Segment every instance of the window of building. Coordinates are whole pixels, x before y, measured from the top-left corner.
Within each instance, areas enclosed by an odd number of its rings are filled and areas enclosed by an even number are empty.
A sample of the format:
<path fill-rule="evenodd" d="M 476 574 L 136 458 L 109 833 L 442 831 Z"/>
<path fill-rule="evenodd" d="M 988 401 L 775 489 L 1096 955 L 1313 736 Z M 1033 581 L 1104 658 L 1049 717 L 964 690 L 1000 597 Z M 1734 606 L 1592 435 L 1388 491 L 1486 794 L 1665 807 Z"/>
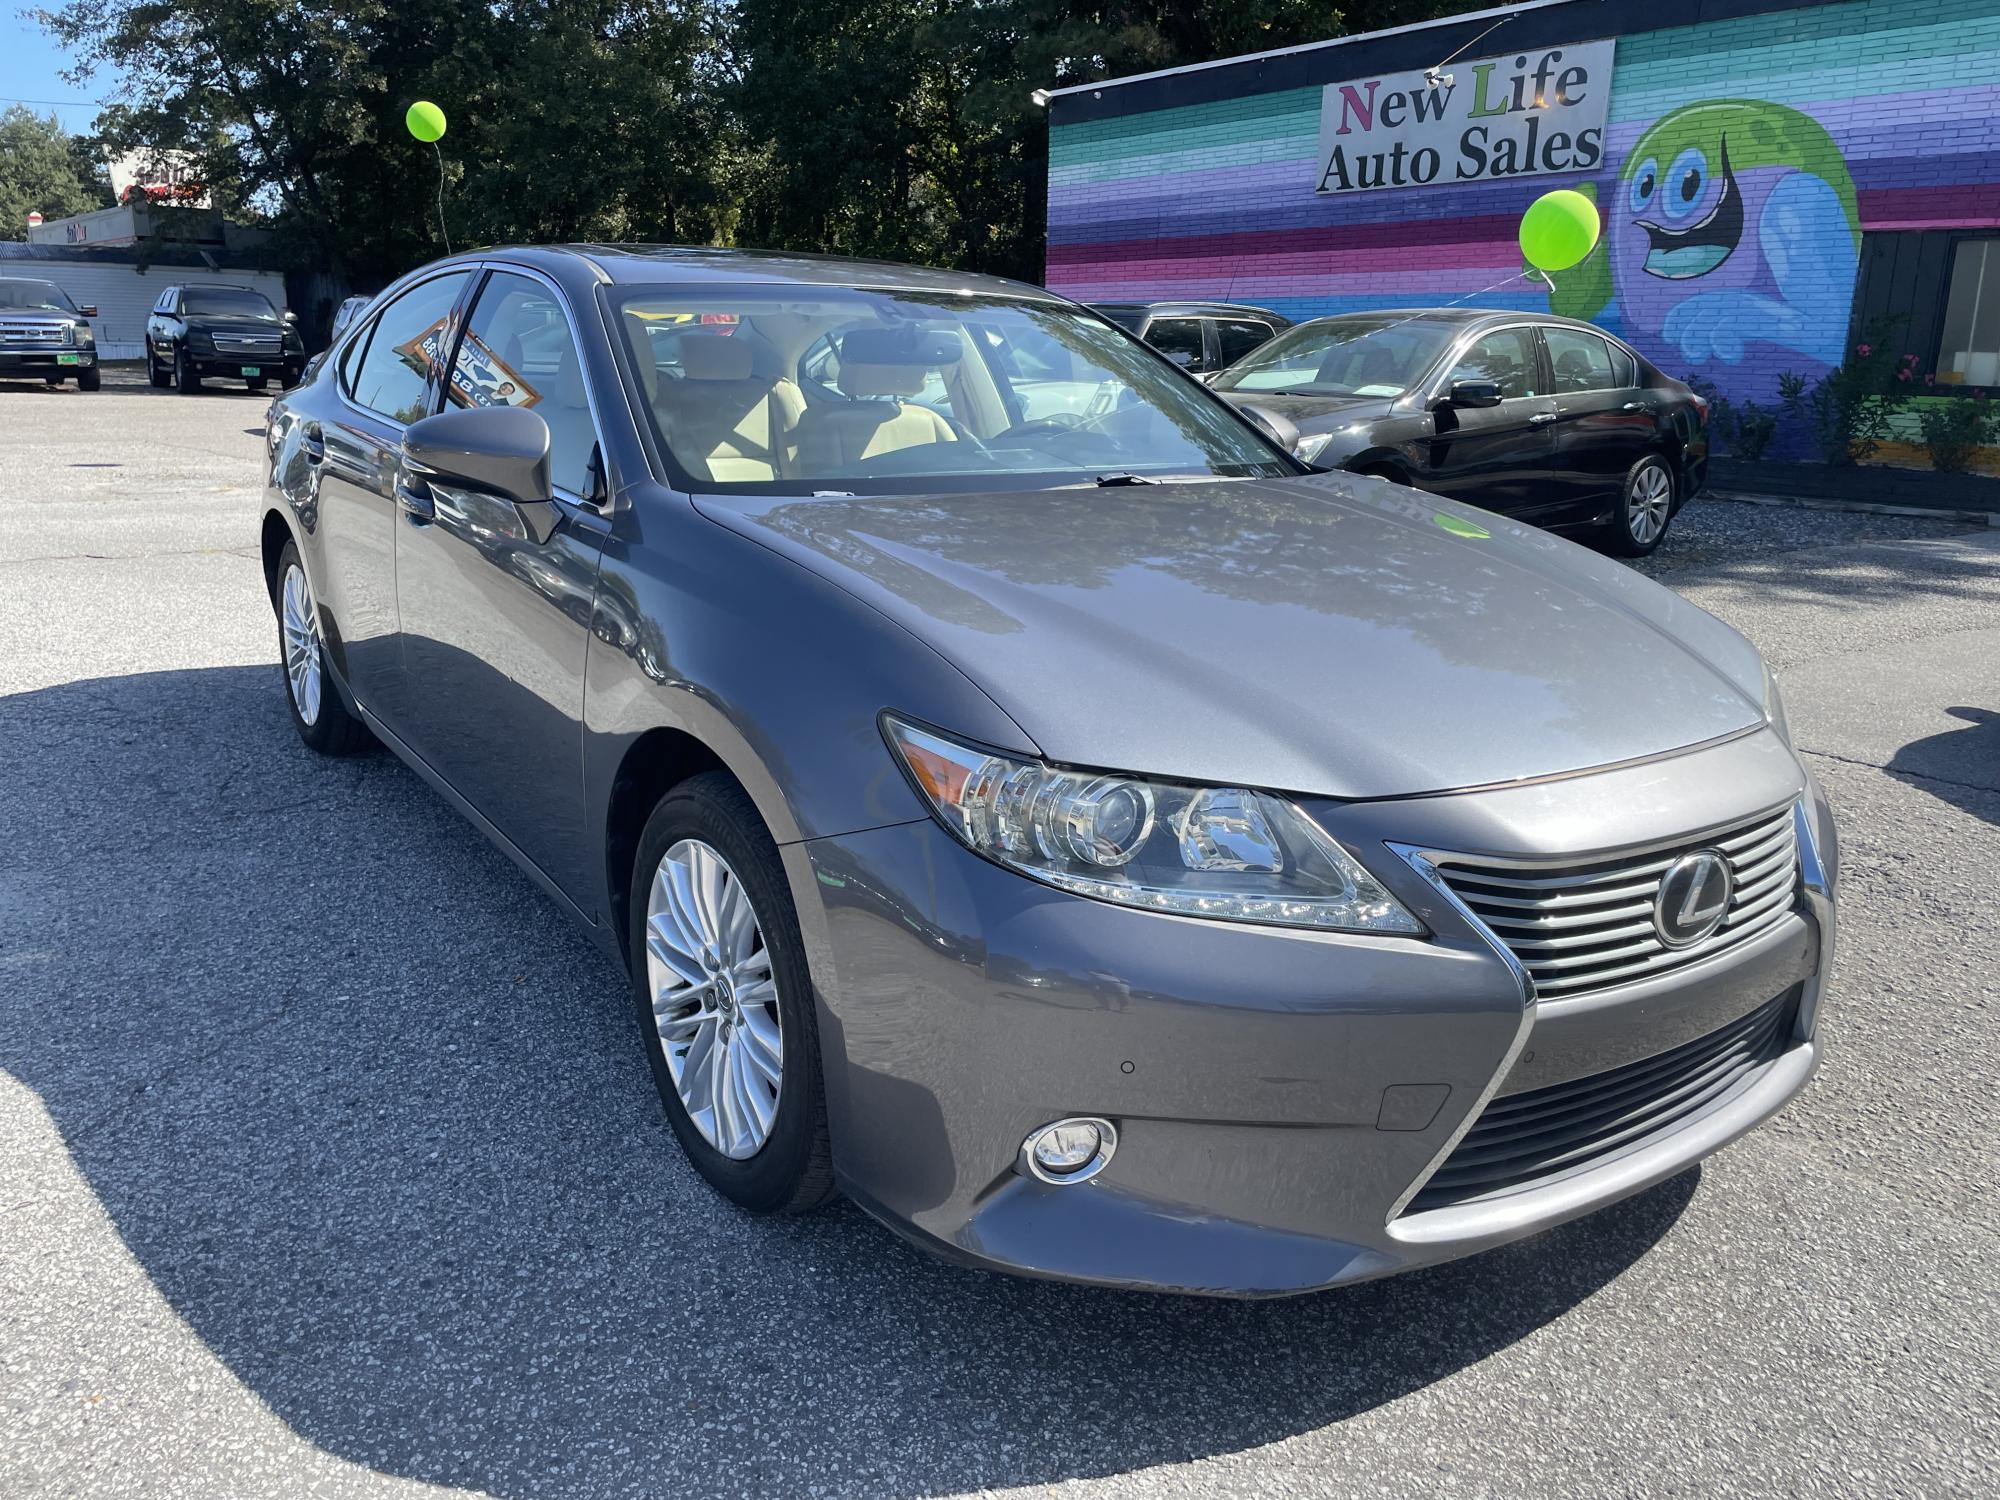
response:
<path fill-rule="evenodd" d="M 1965 239 L 1956 243 L 1939 348 L 1938 379 L 1942 382 L 1984 386 L 2000 385 L 2000 238 Z"/>

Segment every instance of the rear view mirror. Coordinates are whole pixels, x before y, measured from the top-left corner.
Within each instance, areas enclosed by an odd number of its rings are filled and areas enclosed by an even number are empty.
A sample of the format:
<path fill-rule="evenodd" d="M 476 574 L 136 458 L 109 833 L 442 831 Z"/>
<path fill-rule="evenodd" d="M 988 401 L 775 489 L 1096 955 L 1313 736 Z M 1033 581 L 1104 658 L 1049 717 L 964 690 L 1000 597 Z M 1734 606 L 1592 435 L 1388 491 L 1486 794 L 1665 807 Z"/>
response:
<path fill-rule="evenodd" d="M 1447 404 L 1458 407 L 1473 408 L 1485 408 L 1497 406 L 1502 400 L 1501 389 L 1496 381 L 1471 379 L 1453 381 L 1444 399 Z"/>
<path fill-rule="evenodd" d="M 410 461 L 436 477 L 506 498 L 520 505 L 536 505 L 554 498 L 550 476 L 550 433 L 545 419 L 527 408 L 499 406 L 448 410 L 421 420 L 408 427 L 402 447 Z"/>

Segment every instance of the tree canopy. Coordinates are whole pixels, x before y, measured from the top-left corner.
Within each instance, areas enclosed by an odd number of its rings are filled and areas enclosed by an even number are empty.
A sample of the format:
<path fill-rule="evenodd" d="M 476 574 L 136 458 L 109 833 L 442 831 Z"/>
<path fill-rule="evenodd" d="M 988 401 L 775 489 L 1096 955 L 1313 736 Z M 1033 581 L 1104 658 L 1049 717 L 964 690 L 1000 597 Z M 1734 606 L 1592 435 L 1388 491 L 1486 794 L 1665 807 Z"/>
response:
<path fill-rule="evenodd" d="M 883 256 L 1040 278 L 1047 123 L 1031 91 L 1406 22 L 1458 8 L 1438 0 L 1144 0 L 1078 5 L 1055 0 L 488 0 L 97 0 L 70 0 L 39 16 L 88 66 L 111 65 L 126 79 L 125 98 L 98 121 L 106 148 L 189 150 L 223 200 L 266 218 L 297 261 L 376 283 L 437 252 L 438 158 L 404 131 L 403 110 L 420 97 L 447 110 L 445 211 L 455 243 L 585 239 L 659 239 Z"/>
<path fill-rule="evenodd" d="M 87 212 L 111 204 L 108 175 L 92 154 L 87 139 L 66 134 L 55 115 L 41 116 L 18 104 L 0 112 L 0 239 L 19 241 L 27 239 L 27 215 L 35 211 L 50 219 Z"/>

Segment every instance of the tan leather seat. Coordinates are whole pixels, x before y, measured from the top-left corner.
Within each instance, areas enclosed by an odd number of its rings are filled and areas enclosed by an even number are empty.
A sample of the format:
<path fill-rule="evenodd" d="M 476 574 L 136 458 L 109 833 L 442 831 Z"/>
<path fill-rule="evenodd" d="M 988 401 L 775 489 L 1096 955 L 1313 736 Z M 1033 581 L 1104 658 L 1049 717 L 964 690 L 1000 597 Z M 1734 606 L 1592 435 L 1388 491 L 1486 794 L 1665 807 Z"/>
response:
<path fill-rule="evenodd" d="M 958 436 L 944 417 L 925 407 L 905 403 L 925 386 L 929 367 L 923 364 L 850 362 L 843 359 L 838 374 L 838 389 L 852 400 L 809 405 L 798 425 L 798 473 L 808 479 L 852 474 L 858 462 L 885 453 L 930 444 L 956 441 Z"/>
<path fill-rule="evenodd" d="M 684 377 L 680 380 L 657 378 L 653 401 L 669 445 L 677 459 L 696 476 L 726 482 L 767 481 L 790 476 L 794 471 L 796 432 L 805 404 L 794 381 L 756 374 L 756 348 L 753 336 L 689 333 L 676 340 Z"/>

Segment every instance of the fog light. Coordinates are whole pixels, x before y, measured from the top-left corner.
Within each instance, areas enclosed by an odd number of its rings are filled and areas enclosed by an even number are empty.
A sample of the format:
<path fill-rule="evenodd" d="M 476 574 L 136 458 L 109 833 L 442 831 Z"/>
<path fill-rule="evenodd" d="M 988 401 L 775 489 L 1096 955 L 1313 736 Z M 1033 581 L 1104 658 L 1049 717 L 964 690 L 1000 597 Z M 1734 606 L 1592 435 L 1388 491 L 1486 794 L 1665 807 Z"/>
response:
<path fill-rule="evenodd" d="M 1032 1176 L 1055 1185 L 1088 1180 L 1106 1165 L 1117 1147 L 1116 1128 L 1106 1119 L 1091 1117 L 1064 1119 L 1037 1129 L 1023 1144 L 1021 1157 Z"/>

